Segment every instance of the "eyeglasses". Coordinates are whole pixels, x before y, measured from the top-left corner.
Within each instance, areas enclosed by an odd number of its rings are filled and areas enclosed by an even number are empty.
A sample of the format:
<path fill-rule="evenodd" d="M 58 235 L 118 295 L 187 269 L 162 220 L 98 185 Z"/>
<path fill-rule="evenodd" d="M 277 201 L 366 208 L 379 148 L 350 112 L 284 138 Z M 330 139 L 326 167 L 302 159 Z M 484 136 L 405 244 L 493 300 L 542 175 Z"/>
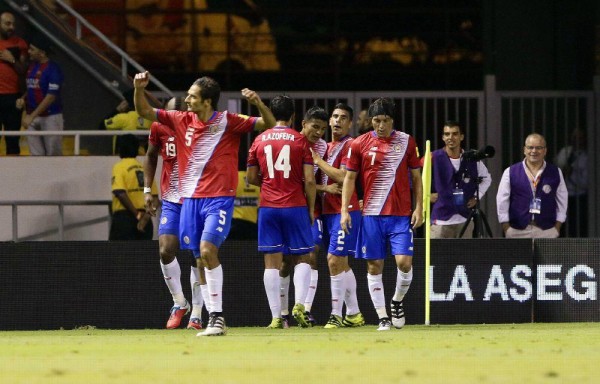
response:
<path fill-rule="evenodd" d="M 533 151 L 534 149 L 538 151 L 540 151 L 546 148 L 545 146 L 525 146 L 525 148 L 529 151 Z"/>

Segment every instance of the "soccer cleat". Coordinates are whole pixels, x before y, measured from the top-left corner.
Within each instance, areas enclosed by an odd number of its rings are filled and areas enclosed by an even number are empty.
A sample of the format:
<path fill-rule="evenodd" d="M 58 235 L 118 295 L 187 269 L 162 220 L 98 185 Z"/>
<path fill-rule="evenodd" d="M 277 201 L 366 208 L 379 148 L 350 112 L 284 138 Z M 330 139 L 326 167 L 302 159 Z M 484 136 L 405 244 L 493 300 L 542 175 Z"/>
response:
<path fill-rule="evenodd" d="M 311 327 L 316 325 L 316 321 L 311 313 L 312 312 L 306 311 L 305 313 L 305 317 L 306 317 Z"/>
<path fill-rule="evenodd" d="M 305 308 L 303 304 L 299 303 L 298 303 L 293 307 L 292 314 L 292 315 L 300 327 L 305 328 L 310 326 L 310 322 L 309 324 L 307 317 L 305 315 Z"/>
<path fill-rule="evenodd" d="M 282 315 L 282 319 L 283 327 L 284 329 L 288 329 L 290 326 L 291 318 L 289 314 L 287 315 Z"/>
<path fill-rule="evenodd" d="M 363 326 L 365 325 L 365 321 L 363 316 L 359 311 L 359 313 L 352 315 L 346 315 L 343 320 L 342 324 L 347 327 L 358 327 Z"/>
<path fill-rule="evenodd" d="M 325 326 L 323 327 L 326 329 L 331 329 L 344 327 L 341 316 L 331 314 Z"/>
<path fill-rule="evenodd" d="M 283 329 L 284 327 L 284 323 L 282 318 L 273 318 L 271 323 L 266 327 L 269 329 Z"/>
<path fill-rule="evenodd" d="M 387 317 L 383 318 L 382 317 L 379 321 L 379 325 L 377 331 L 389 331 L 391 328 L 392 324 L 389 318 Z"/>
<path fill-rule="evenodd" d="M 171 308 L 170 312 L 170 316 L 166 325 L 166 329 L 173 329 L 178 328 L 180 324 L 182 319 L 186 314 L 190 312 L 190 305 L 186 300 L 186 304 L 183 307 L 176 305 Z"/>
<path fill-rule="evenodd" d="M 213 312 L 210 316 L 207 327 L 203 332 L 199 332 L 196 336 L 218 336 L 226 334 L 226 327 L 224 317 L 216 315 Z"/>
<path fill-rule="evenodd" d="M 396 301 L 392 300 L 390 305 L 391 309 L 391 314 L 392 324 L 393 324 L 395 328 L 400 329 L 405 325 L 405 320 L 403 308 L 403 302 L 401 301 Z"/>
<path fill-rule="evenodd" d="M 188 321 L 187 329 L 193 329 L 198 330 L 202 329 L 202 320 L 199 318 L 190 318 L 189 323 Z"/>

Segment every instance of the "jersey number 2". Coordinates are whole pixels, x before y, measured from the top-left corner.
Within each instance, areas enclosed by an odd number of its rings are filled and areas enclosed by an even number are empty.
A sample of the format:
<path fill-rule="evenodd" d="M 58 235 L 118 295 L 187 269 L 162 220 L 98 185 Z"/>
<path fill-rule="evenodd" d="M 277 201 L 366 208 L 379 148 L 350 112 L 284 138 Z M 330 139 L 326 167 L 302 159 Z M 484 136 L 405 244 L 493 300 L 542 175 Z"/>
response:
<path fill-rule="evenodd" d="M 273 163 L 273 159 L 272 146 L 267 144 L 264 148 L 267 164 L 269 178 L 274 179 L 274 170 L 282 171 L 284 179 L 288 179 L 290 172 L 291 168 L 290 161 L 290 145 L 284 145 L 279 153 L 275 163 Z"/>

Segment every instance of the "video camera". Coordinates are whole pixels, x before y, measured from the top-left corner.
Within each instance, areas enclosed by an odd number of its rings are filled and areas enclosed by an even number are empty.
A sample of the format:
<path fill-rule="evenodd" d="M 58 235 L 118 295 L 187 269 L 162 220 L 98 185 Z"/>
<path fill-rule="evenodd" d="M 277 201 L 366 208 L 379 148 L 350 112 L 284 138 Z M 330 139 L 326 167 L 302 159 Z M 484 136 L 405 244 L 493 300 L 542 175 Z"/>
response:
<path fill-rule="evenodd" d="M 483 148 L 479 150 L 472 149 L 470 150 L 465 150 L 462 155 L 463 159 L 467 161 L 471 161 L 475 162 L 489 158 L 492 158 L 495 154 L 495 147 L 488 145 Z"/>

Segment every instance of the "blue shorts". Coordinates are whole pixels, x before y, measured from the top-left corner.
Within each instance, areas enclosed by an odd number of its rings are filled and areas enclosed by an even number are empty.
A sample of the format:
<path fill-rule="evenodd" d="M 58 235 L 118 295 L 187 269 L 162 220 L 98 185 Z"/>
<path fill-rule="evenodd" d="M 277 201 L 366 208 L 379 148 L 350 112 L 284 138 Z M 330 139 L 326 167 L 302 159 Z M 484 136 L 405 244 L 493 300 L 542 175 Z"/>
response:
<path fill-rule="evenodd" d="M 323 238 L 323 223 L 321 219 L 322 218 L 315 218 L 314 223 L 311 228 L 312 234 L 313 242 L 315 246 L 321 246 Z"/>
<path fill-rule="evenodd" d="M 174 203 L 167 201 L 162 201 L 162 205 L 161 214 L 159 222 L 158 233 L 159 236 L 164 235 L 172 235 L 179 236 L 179 232 L 180 216 L 182 204 Z"/>
<path fill-rule="evenodd" d="M 216 197 L 212 198 L 185 198 L 181 209 L 180 224 L 180 244 L 182 249 L 190 249 L 193 251 L 199 251 L 200 241 L 207 241 L 219 248 L 226 238 L 230 230 L 234 206 L 234 197 Z"/>
<path fill-rule="evenodd" d="M 386 259 L 388 240 L 391 247 L 391 251 L 392 255 L 400 255 L 413 256 L 413 233 L 410 224 L 410 216 L 363 216 L 358 236 L 356 257 L 371 260 L 375 260 Z"/>
<path fill-rule="evenodd" d="M 322 215 L 325 230 L 329 237 L 329 242 L 328 253 L 337 256 L 345 257 L 349 255 L 355 256 L 357 244 L 357 237 L 360 227 L 362 219 L 362 215 L 360 211 L 350 211 L 350 215 L 352 223 L 352 227 L 347 235 L 341 228 L 340 222 L 341 214 L 330 214 Z"/>
<path fill-rule="evenodd" d="M 314 246 L 312 237 L 310 219 L 307 207 L 276 208 L 260 207 L 258 214 L 258 251 L 270 254 L 281 252 L 285 254 L 299 255 L 308 253 L 314 250 Z"/>

